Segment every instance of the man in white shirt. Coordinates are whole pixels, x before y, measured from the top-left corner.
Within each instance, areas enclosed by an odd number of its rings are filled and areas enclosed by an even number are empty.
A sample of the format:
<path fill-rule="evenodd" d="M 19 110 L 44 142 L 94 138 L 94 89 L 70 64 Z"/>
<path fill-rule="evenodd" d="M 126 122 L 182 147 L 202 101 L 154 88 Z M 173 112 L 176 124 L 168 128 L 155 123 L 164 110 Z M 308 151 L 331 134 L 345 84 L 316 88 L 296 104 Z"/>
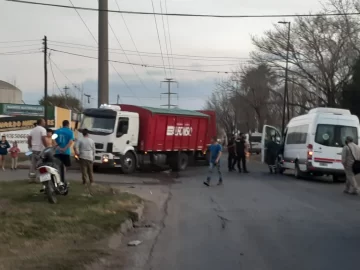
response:
<path fill-rule="evenodd" d="M 75 154 L 79 157 L 80 161 L 80 165 L 82 174 L 82 178 L 83 184 L 86 184 L 87 180 L 88 179 L 89 179 L 90 185 L 94 183 L 93 170 L 93 164 L 95 152 L 95 145 L 94 141 L 90 138 L 89 137 L 89 131 L 86 129 L 82 130 L 83 138 L 79 139 L 78 140 L 75 145 Z"/>
<path fill-rule="evenodd" d="M 29 136 L 28 137 L 28 145 L 29 149 L 31 149 L 33 153 L 31 157 L 31 161 L 30 170 L 29 174 L 30 182 L 36 182 L 36 167 L 39 160 L 40 154 L 44 149 L 46 144 L 46 137 L 47 133 L 45 127 L 44 129 L 45 124 L 45 120 L 43 119 L 39 119 L 36 126 L 31 131 Z"/>

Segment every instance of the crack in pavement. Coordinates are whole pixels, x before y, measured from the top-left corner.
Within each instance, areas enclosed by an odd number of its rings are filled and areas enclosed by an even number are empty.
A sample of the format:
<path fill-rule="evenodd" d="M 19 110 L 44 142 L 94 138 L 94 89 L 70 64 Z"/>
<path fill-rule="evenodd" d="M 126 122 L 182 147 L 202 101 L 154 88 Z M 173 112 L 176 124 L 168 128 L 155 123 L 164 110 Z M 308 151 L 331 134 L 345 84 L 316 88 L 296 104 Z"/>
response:
<path fill-rule="evenodd" d="M 172 186 L 170 185 L 168 196 L 164 204 L 163 211 L 164 209 L 164 214 L 161 220 L 161 226 L 159 231 L 155 238 L 155 239 L 151 247 L 147 261 L 147 265 L 149 266 L 149 270 L 153 270 L 153 268 L 151 265 L 151 261 L 153 258 L 153 253 L 156 246 L 158 242 L 159 238 L 163 231 L 166 227 L 166 225 L 165 221 L 168 216 L 168 210 L 169 202 L 171 201 L 172 197 L 172 192 L 171 190 Z"/>

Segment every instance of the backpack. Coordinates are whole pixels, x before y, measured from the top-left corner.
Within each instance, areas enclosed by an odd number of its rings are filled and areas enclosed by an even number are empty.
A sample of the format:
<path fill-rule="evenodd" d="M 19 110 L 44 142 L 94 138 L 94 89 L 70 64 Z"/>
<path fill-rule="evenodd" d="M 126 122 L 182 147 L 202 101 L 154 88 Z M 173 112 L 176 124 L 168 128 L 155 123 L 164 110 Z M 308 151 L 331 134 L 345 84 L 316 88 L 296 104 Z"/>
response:
<path fill-rule="evenodd" d="M 349 151 L 350 149 L 351 155 L 352 155 L 354 159 L 354 164 L 353 162 L 352 168 L 353 172 L 355 175 L 360 174 L 360 160 L 356 160 L 355 156 L 354 156 L 352 151 L 350 147 L 348 145 Z"/>

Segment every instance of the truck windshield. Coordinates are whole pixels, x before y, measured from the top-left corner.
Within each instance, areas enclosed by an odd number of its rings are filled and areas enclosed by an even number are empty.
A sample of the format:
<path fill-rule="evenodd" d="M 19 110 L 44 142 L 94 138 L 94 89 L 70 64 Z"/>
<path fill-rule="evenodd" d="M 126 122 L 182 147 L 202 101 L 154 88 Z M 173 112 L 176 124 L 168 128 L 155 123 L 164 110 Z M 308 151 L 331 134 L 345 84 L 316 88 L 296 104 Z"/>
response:
<path fill-rule="evenodd" d="M 332 147 L 343 147 L 345 144 L 345 140 L 347 136 L 353 137 L 354 143 L 358 144 L 358 134 L 357 129 L 356 127 L 336 125 L 320 124 L 317 127 L 315 138 L 315 142 L 322 145 Z"/>
<path fill-rule="evenodd" d="M 90 134 L 99 134 L 97 135 L 105 134 L 109 134 L 113 133 L 115 124 L 115 118 L 111 118 L 97 117 L 84 115 L 81 125 L 80 130 L 84 129 L 88 129 Z"/>

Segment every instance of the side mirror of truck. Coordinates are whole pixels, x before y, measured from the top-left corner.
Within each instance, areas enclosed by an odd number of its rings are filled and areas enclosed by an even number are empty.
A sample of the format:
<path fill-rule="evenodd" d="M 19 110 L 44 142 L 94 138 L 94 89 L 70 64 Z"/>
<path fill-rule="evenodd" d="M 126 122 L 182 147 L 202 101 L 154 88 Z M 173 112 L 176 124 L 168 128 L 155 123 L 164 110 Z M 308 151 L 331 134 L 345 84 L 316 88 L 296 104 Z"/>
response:
<path fill-rule="evenodd" d="M 124 135 L 122 134 L 124 133 L 119 132 L 116 134 L 117 138 L 118 138 Z"/>

